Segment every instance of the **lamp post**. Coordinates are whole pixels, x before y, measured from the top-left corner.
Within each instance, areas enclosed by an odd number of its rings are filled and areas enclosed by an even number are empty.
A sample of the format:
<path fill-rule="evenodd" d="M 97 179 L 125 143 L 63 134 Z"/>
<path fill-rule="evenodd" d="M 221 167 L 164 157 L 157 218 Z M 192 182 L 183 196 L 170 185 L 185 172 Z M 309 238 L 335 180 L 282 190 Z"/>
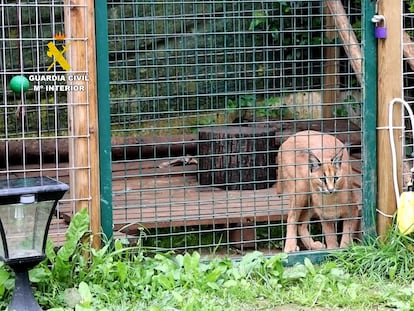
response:
<path fill-rule="evenodd" d="M 28 177 L 30 178 L 12 179 L 4 180 L 0 181 L 0 259 L 10 266 L 15 273 L 15 285 L 12 300 L 8 307 L 9 311 L 40 311 L 42 310 L 34 298 L 28 275 L 28 271 L 43 260 L 45 257 L 45 249 L 50 225 L 57 203 L 63 196 L 65 192 L 69 189 L 68 185 L 47 177 Z"/>

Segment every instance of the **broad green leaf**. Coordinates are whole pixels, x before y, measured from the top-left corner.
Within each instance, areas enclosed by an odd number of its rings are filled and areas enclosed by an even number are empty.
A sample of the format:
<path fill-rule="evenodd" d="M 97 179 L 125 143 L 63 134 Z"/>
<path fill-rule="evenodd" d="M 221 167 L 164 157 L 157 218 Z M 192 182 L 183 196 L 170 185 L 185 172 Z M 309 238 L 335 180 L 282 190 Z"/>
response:
<path fill-rule="evenodd" d="M 83 209 L 76 213 L 72 219 L 66 234 L 66 242 L 59 250 L 57 254 L 63 261 L 68 261 L 73 254 L 77 248 L 80 240 L 89 229 L 89 217 L 87 209 L 83 207 Z"/>
<path fill-rule="evenodd" d="M 266 24 L 266 23 L 268 16 L 267 12 L 264 10 L 257 10 L 253 12 L 253 17 L 251 22 L 249 26 L 249 31 L 253 31 L 259 26 L 267 25 Z"/>
<path fill-rule="evenodd" d="M 51 276 L 51 273 L 49 269 L 45 268 L 45 266 L 41 265 L 40 265 L 29 271 L 29 273 L 30 281 L 36 283 L 47 280 L 50 280 Z M 0 282 L 1 284 L 1 280 Z"/>
<path fill-rule="evenodd" d="M 223 269 L 220 267 L 216 267 L 216 268 L 208 273 L 205 278 L 207 282 L 215 282 L 219 279 L 223 272 Z"/>
<path fill-rule="evenodd" d="M 283 278 L 291 280 L 294 279 L 298 279 L 305 278 L 307 274 L 307 268 L 302 264 L 298 264 L 294 266 L 285 270 L 283 274 Z"/>
<path fill-rule="evenodd" d="M 390 280 L 394 280 L 395 278 L 395 277 L 397 270 L 397 265 L 393 265 L 395 266 L 390 267 L 389 272 L 389 276 Z"/>
<path fill-rule="evenodd" d="M 84 282 L 81 282 L 79 285 L 79 293 L 81 297 L 81 305 L 84 306 L 90 306 L 91 303 L 93 298 L 88 285 Z"/>
<path fill-rule="evenodd" d="M 49 239 L 48 238 L 45 250 L 46 257 L 50 260 L 48 261 L 54 262 L 56 258 L 55 246 L 54 246 L 53 242 Z"/>
<path fill-rule="evenodd" d="M 10 277 L 10 273 L 8 271 L 1 269 L 0 270 L 0 284 L 4 284 Z"/>
<path fill-rule="evenodd" d="M 119 279 L 123 282 L 126 280 L 128 275 L 127 266 L 124 262 L 119 261 L 115 264 L 117 265 Z"/>
<path fill-rule="evenodd" d="M 313 275 L 317 274 L 316 273 L 315 267 L 313 265 L 309 258 L 305 258 L 304 260 L 304 264 L 308 271 Z"/>
<path fill-rule="evenodd" d="M 81 297 L 78 289 L 76 288 L 69 288 L 65 289 L 63 297 L 64 297 L 64 300 L 69 308 L 75 308 L 75 306 L 81 302 Z"/>
<path fill-rule="evenodd" d="M 229 288 L 234 287 L 238 285 L 238 282 L 235 280 L 229 280 L 227 281 L 223 284 L 224 289 L 225 288 Z"/>
<path fill-rule="evenodd" d="M 191 255 L 188 253 L 184 255 L 183 262 L 183 266 L 185 271 L 188 272 L 192 272 L 198 271 L 200 259 L 200 256 L 198 252 L 195 252 Z"/>

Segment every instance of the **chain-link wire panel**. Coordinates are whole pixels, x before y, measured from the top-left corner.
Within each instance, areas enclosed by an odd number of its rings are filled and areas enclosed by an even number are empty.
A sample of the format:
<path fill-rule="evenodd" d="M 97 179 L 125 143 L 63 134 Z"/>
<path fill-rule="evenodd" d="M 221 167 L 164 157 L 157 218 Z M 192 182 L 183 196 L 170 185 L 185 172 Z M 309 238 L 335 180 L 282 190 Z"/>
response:
<path fill-rule="evenodd" d="M 332 248 L 333 240 L 339 240 L 343 230 L 349 239 L 360 238 L 361 186 L 361 114 L 363 81 L 361 43 L 362 30 L 361 25 L 362 12 L 360 1 L 182 1 L 108 1 L 109 56 L 112 140 L 113 144 L 113 219 L 117 234 L 144 245 L 177 250 L 199 250 L 209 253 L 239 253 L 251 248 L 270 253 L 286 249 L 287 223 L 291 241 L 293 224 L 297 224 L 302 236 L 297 247 L 305 249 L 310 237 L 321 249 L 327 242 Z M 288 181 L 280 171 L 285 170 L 303 170 L 303 176 L 296 174 L 292 188 L 277 194 L 277 178 Z M 280 145 L 299 131 L 320 131 L 334 135 L 320 138 L 320 134 L 312 132 L 305 134 L 303 142 L 291 145 L 279 152 Z M 293 205 L 290 196 L 302 192 L 305 202 Z M 303 211 L 298 219 L 288 218 L 289 212 L 298 208 Z M 284 153 L 289 156 L 283 165 L 276 160 Z M 320 185 L 309 188 L 311 169 L 313 181 L 319 181 Z M 329 215 L 322 211 L 328 204 Z M 303 190 L 299 184 L 307 184 Z"/>
<path fill-rule="evenodd" d="M 90 200 L 90 194 L 83 197 L 75 197 L 74 190 L 78 181 L 70 179 L 71 173 L 81 169 L 88 169 L 68 162 L 77 153 L 74 142 L 81 136 L 72 132 L 74 126 L 67 120 L 74 120 L 73 107 L 90 104 L 69 100 L 75 92 L 88 92 L 88 87 L 84 85 L 89 72 L 73 71 L 75 60 L 70 57 L 71 45 L 80 40 L 87 45 L 87 38 L 84 34 L 79 38 L 75 37 L 69 38 L 65 37 L 65 23 L 70 26 L 73 21 L 69 18 L 65 19 L 65 11 L 71 7 L 60 1 L 2 1 L 0 8 L 1 49 L 0 58 L 0 95 L 2 103 L 0 110 L 0 147 L 1 179 L 22 178 L 36 176 L 46 176 L 57 179 L 70 185 L 70 190 L 59 203 L 57 217 L 53 219 L 50 234 L 58 246 L 65 242 L 65 233 L 71 217 L 75 210 L 74 204 L 80 200 Z M 10 82 L 14 76 L 25 76 L 30 83 L 26 91 L 11 90 Z M 77 6 L 78 12 L 84 13 L 87 7 L 85 3 Z M 92 125 L 87 120 L 88 128 Z"/>
<path fill-rule="evenodd" d="M 410 106 L 413 110 L 414 98 L 414 6 L 408 1 L 403 1 L 402 10 L 403 23 L 402 36 L 402 45 L 403 57 L 402 61 L 403 73 L 403 98 Z M 405 116 L 405 125 L 403 151 L 403 185 L 404 190 L 406 190 L 407 186 L 412 180 L 412 173 L 410 169 L 414 167 L 414 163 L 412 159 L 414 159 L 413 138 L 412 130 L 414 125 L 410 119 L 407 111 L 403 107 Z"/>

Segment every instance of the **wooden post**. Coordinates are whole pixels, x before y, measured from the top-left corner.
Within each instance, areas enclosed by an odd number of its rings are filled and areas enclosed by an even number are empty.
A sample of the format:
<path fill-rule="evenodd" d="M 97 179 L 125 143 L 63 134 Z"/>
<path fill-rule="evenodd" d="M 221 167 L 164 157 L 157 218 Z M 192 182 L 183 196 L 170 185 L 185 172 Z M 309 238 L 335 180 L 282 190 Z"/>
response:
<path fill-rule="evenodd" d="M 338 34 L 342 42 L 345 51 L 349 58 L 352 67 L 359 83 L 362 85 L 362 55 L 360 46 L 346 13 L 341 1 L 335 0 L 326 0 L 325 3 L 328 12 L 330 12 L 334 18 L 336 29 L 338 30 Z"/>
<path fill-rule="evenodd" d="M 392 216 L 396 210 L 396 199 L 394 193 L 394 188 L 392 174 L 392 161 L 388 130 L 385 128 L 388 127 L 389 103 L 393 98 L 401 98 L 402 94 L 402 77 L 401 22 L 401 2 L 395 1 L 378 1 L 378 14 L 385 16 L 388 33 L 387 39 L 378 39 L 378 116 L 377 120 L 378 124 L 378 154 L 377 158 L 378 166 L 378 188 L 377 207 L 379 211 L 377 225 L 378 234 L 383 237 L 388 230 L 392 222 Z M 394 130 L 398 165 L 398 176 L 402 176 L 401 171 L 402 149 L 401 130 Z M 394 112 L 394 126 L 402 126 L 402 111 L 400 106 L 396 105 Z M 401 191 L 401 184 L 399 188 Z"/>
<path fill-rule="evenodd" d="M 91 222 L 91 230 L 94 238 L 92 244 L 95 248 L 100 247 L 100 206 L 98 140 L 98 122 L 96 77 L 94 7 L 94 0 L 71 0 L 64 2 L 68 5 L 65 9 L 65 33 L 69 43 L 68 57 L 71 68 L 68 76 L 88 77 L 84 81 L 67 81 L 67 85 L 74 85 L 83 86 L 84 91 L 68 91 L 68 100 L 69 106 L 68 110 L 69 126 L 71 140 L 69 144 L 70 152 L 71 182 L 71 190 L 74 194 L 76 211 L 88 206 Z"/>
<path fill-rule="evenodd" d="M 324 101 L 323 110 L 323 118 L 333 118 L 333 113 L 332 109 L 337 100 L 338 80 L 338 63 L 337 59 L 339 58 L 339 47 L 333 46 L 329 46 L 324 48 L 326 60 L 324 62 L 324 80 L 323 103 Z M 335 21 L 333 16 L 329 9 L 325 3 L 325 7 L 324 11 L 326 15 L 325 18 L 325 26 L 326 24 L 325 36 L 332 42 L 336 38 L 337 34 L 335 28 Z"/>

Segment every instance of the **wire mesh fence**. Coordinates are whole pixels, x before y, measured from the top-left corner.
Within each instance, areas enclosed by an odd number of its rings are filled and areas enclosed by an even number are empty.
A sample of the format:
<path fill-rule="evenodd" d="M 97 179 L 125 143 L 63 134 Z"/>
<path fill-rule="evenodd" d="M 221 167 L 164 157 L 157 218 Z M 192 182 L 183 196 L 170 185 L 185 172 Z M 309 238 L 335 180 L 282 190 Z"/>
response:
<path fill-rule="evenodd" d="M 360 235 L 362 182 L 361 143 L 363 74 L 362 69 L 362 10 L 360 1 L 301 1 L 297 2 L 229 1 L 108 1 L 108 13 L 111 122 L 113 141 L 113 215 L 115 232 L 131 241 L 173 250 L 195 249 L 207 252 L 239 253 L 251 248 L 274 253 L 287 247 L 286 235 L 295 223 L 303 238 L 299 243 L 301 249 L 310 248 L 306 238 L 313 238 L 315 245 L 332 247 L 332 240 L 339 240 L 342 231 L 357 239 Z M 303 211 L 298 219 L 289 218 L 290 192 L 276 193 L 278 174 L 286 168 L 306 171 L 290 191 L 303 194 L 306 202 L 298 206 Z M 309 130 L 327 132 L 340 139 L 329 145 L 332 136 L 319 140 L 319 134 L 311 132 L 303 143 L 278 152 L 281 144 L 298 132 Z M 311 180 L 323 183 L 310 189 L 301 189 L 299 182 L 307 183 L 312 166 L 320 175 Z M 277 161 L 278 154 L 289 154 L 293 149 L 295 156 L 283 165 Z M 335 157 L 341 145 L 347 144 L 345 156 Z M 329 215 L 317 211 L 329 204 Z M 322 201 L 331 197 L 331 203 Z M 299 150 L 312 150 L 305 154 Z M 340 186 L 341 179 L 347 186 Z M 322 191 L 335 193 L 326 195 Z"/>
<path fill-rule="evenodd" d="M 403 73 L 403 86 L 402 95 L 404 100 L 408 103 L 410 107 L 413 107 L 414 99 L 414 41 L 414 7 L 407 2 L 402 7 L 403 26 L 402 33 L 402 43 L 403 57 L 402 61 Z M 412 178 L 412 174 L 411 169 L 414 165 L 412 160 L 414 157 L 413 140 L 412 129 L 413 125 L 406 110 L 404 112 L 406 117 L 405 122 L 404 142 L 403 147 L 404 148 L 403 153 L 404 160 L 403 161 L 403 186 L 405 190 Z"/>
<path fill-rule="evenodd" d="M 78 163 L 68 160 L 76 158 L 77 148 L 74 143 L 80 138 L 89 139 L 85 134 L 76 130 L 75 113 L 77 107 L 81 106 L 85 108 L 85 115 L 89 116 L 89 102 L 73 100 L 77 93 L 87 93 L 89 88 L 87 80 L 89 69 L 82 70 L 78 65 L 79 61 L 75 59 L 71 45 L 79 47 L 79 42 L 85 46 L 88 42 L 88 35 L 74 34 L 71 28 L 75 22 L 67 11 L 73 8 L 64 1 L 1 1 L 0 9 L 1 13 L 0 24 L 1 33 L 0 76 L 0 95 L 2 103 L 0 110 L 1 179 L 6 179 L 36 176 L 47 176 L 70 184 L 71 190 L 60 203 L 57 217 L 53 221 L 50 235 L 59 245 L 64 241 L 68 220 L 63 219 L 64 214 L 70 215 L 74 213 L 78 202 L 85 202 L 85 208 L 90 200 L 89 189 L 86 190 L 87 194 L 80 195 L 74 191 L 82 181 L 73 177 L 74 172 L 81 170 L 90 170 L 90 165 L 82 166 Z M 28 81 L 27 89 L 19 86 L 13 91 L 10 83 L 12 78 L 24 76 Z M 76 4 L 77 12 L 82 15 L 87 11 L 86 1 Z M 85 125 L 90 127 L 88 118 Z"/>

